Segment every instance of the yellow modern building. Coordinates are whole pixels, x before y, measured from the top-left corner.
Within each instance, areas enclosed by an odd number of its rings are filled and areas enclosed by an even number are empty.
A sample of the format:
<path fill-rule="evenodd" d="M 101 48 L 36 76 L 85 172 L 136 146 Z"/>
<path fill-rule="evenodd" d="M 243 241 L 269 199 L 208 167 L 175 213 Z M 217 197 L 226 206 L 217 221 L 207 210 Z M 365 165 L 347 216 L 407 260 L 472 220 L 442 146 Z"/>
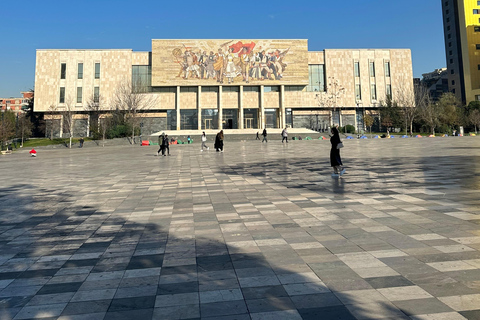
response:
<path fill-rule="evenodd" d="M 120 89 L 130 86 L 132 94 L 143 98 L 138 106 L 144 135 L 166 130 L 251 129 L 292 127 L 325 130 L 332 124 L 351 125 L 363 130 L 363 117 L 366 111 L 377 109 L 387 95 L 395 97 L 398 92 L 413 94 L 413 82 L 411 53 L 409 49 L 327 49 L 323 51 L 308 51 L 308 41 L 304 39 L 239 39 L 235 40 L 201 39 L 168 40 L 153 39 L 151 52 L 135 52 L 129 49 L 121 50 L 37 50 L 35 82 L 35 112 L 45 112 L 45 118 L 60 122 L 56 135 L 62 135 L 62 118 L 66 112 L 75 111 L 75 135 L 87 135 L 92 111 L 92 102 L 105 118 L 112 110 L 119 109 Z"/>
<path fill-rule="evenodd" d="M 447 64 L 449 84 L 449 90 L 452 92 L 465 104 L 475 100 L 480 100 L 480 1 L 474 0 L 443 0 L 442 3 Z"/>

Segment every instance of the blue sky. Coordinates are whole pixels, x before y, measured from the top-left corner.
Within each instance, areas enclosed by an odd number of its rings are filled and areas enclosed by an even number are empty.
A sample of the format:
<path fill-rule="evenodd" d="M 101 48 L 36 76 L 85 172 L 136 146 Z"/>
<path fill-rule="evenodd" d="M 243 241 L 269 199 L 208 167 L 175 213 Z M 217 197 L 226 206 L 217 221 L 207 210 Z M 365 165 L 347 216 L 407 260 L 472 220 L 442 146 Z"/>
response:
<path fill-rule="evenodd" d="M 109 1 L 56 1 L 50 0 L 22 1 L 4 0 L 0 6 L 0 42 L 3 47 L 0 51 L 0 97 L 20 96 L 20 92 L 34 87 L 35 49 L 132 49 L 136 51 L 151 51 L 151 39 L 194 39 L 198 38 L 241 39 L 309 39 L 309 51 L 340 48 L 410 48 L 412 52 L 414 76 L 419 77 L 424 73 L 446 66 L 442 21 L 441 0 L 413 0 L 391 1 L 386 0 L 300 1 L 213 1 L 127 1 L 123 0 Z"/>

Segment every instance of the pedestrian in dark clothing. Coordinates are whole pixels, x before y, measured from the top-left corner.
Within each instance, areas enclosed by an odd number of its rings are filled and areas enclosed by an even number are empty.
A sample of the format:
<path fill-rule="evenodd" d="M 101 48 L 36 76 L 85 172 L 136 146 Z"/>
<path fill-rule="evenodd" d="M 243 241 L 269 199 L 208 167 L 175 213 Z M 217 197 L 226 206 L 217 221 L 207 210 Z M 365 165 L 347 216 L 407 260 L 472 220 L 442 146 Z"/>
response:
<path fill-rule="evenodd" d="M 285 127 L 285 130 L 284 128 L 281 134 L 282 136 L 282 144 L 285 140 L 287 144 L 288 142 L 288 134 L 287 127 Z"/>
<path fill-rule="evenodd" d="M 79 143 L 80 141 L 80 146 L 78 147 L 83 148 L 84 140 L 83 138 L 80 138 Z"/>
<path fill-rule="evenodd" d="M 262 134 L 263 138 L 262 143 L 265 141 L 266 142 L 268 142 L 267 137 L 267 133 L 266 128 L 264 128 Z"/>
<path fill-rule="evenodd" d="M 259 133 L 257 130 L 256 136 L 256 140 L 260 140 Z"/>
<path fill-rule="evenodd" d="M 163 134 L 158 137 L 159 150 L 158 150 L 156 155 L 158 156 L 162 152 L 163 155 L 163 148 L 164 150 L 163 146 L 164 146 L 163 140 L 164 142 L 165 133 L 161 133 Z"/>
<path fill-rule="evenodd" d="M 339 144 L 342 148 L 343 144 L 340 138 L 338 129 L 334 126 L 331 130 L 332 135 L 330 139 L 332 147 L 331 146 L 330 157 L 331 166 L 333 167 L 334 173 L 332 173 L 332 177 L 338 177 L 344 174 L 346 170 L 342 167 L 343 165 L 340 155 L 340 151 Z"/>
<path fill-rule="evenodd" d="M 219 133 L 217 133 L 215 141 L 215 145 L 214 146 L 217 152 L 223 152 L 224 142 L 223 143 L 224 138 L 223 131 L 222 129 Z"/>
<path fill-rule="evenodd" d="M 162 155 L 165 156 L 167 155 L 165 154 L 166 152 L 168 156 L 170 156 L 169 151 L 169 140 L 168 135 L 165 135 L 163 139 L 162 148 Z"/>

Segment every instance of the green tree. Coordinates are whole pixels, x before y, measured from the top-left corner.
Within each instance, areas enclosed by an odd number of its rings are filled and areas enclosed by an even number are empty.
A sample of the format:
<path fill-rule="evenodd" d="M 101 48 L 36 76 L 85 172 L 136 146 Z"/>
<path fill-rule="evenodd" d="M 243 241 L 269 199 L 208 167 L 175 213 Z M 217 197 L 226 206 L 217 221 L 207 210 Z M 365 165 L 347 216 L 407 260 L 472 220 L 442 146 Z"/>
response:
<path fill-rule="evenodd" d="M 453 93 L 448 92 L 443 94 L 440 98 L 437 103 L 437 112 L 439 112 L 438 119 L 440 124 L 447 126 L 450 130 L 454 126 L 459 124 L 461 108 L 460 110 L 460 104 L 456 97 Z"/>
<path fill-rule="evenodd" d="M 9 140 L 15 137 L 16 119 L 15 113 L 11 110 L 5 110 L 7 111 L 0 112 L 0 136 L 1 150 L 4 150 L 4 146 L 7 145 L 8 141 Z"/>
<path fill-rule="evenodd" d="M 34 125 L 27 114 L 23 114 L 18 117 L 18 126 L 19 132 L 21 136 L 21 146 L 23 146 L 24 140 L 32 135 Z"/>
<path fill-rule="evenodd" d="M 371 136 L 371 129 L 374 123 L 374 117 L 370 114 L 365 114 L 364 118 L 364 122 L 365 126 L 369 128 L 370 134 Z"/>
<path fill-rule="evenodd" d="M 480 127 L 480 110 L 476 109 L 474 109 L 469 113 L 468 118 L 470 124 L 474 125 L 475 130 L 475 134 L 477 134 L 477 128 Z"/>
<path fill-rule="evenodd" d="M 404 120 L 403 114 L 401 109 L 396 101 L 392 100 L 391 96 L 387 96 L 387 99 L 381 103 L 381 105 L 379 109 L 381 122 L 382 126 L 386 127 L 387 130 L 390 131 L 395 128 L 400 128 L 403 126 Z"/>

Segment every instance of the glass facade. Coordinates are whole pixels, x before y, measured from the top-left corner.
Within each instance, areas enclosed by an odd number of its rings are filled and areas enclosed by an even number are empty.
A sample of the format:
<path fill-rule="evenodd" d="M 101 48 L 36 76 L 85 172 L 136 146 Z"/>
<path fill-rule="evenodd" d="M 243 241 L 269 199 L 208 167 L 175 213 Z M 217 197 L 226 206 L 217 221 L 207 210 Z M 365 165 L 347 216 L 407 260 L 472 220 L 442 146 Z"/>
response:
<path fill-rule="evenodd" d="M 223 115 L 222 120 L 222 125 L 223 129 L 238 129 L 238 109 L 223 109 L 222 111 Z"/>
<path fill-rule="evenodd" d="M 244 128 L 246 129 L 257 128 L 258 130 L 258 115 L 259 109 L 245 109 L 243 110 L 244 114 Z"/>
<path fill-rule="evenodd" d="M 167 126 L 166 130 L 176 130 L 177 128 L 176 124 L 177 118 L 177 114 L 176 110 L 168 110 L 167 113 Z"/>
<path fill-rule="evenodd" d="M 325 78 L 324 65 L 308 65 L 309 71 L 309 84 L 307 87 L 307 91 L 314 92 L 324 92 L 325 90 Z"/>
<path fill-rule="evenodd" d="M 292 109 L 285 109 L 285 122 L 287 127 L 293 127 L 293 120 L 292 113 Z"/>
<path fill-rule="evenodd" d="M 265 109 L 265 124 L 266 128 L 277 128 L 278 118 L 278 109 Z"/>
<path fill-rule="evenodd" d="M 143 66 L 136 65 L 132 66 L 132 85 L 136 93 L 137 92 L 151 92 L 153 91 L 151 85 L 151 66 Z"/>
<path fill-rule="evenodd" d="M 198 123 L 197 110 L 180 110 L 180 129 L 183 130 L 197 130 L 198 128 Z"/>
<path fill-rule="evenodd" d="M 209 129 L 218 129 L 218 110 L 216 109 L 202 109 L 201 119 L 202 123 L 201 125 L 202 130 Z"/>

